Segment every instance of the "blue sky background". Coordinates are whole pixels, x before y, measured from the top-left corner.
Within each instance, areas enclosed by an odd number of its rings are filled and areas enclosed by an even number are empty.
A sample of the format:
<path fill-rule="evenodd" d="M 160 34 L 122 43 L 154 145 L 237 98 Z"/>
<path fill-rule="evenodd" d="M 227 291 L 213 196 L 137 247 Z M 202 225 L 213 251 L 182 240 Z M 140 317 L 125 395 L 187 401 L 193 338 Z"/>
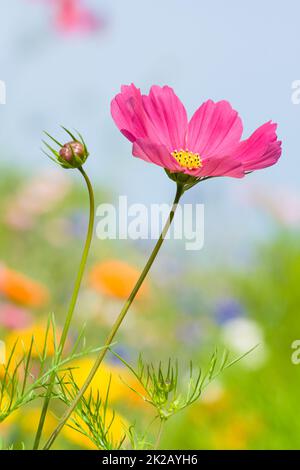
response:
<path fill-rule="evenodd" d="M 120 135 L 110 116 L 110 100 L 119 91 L 120 85 L 133 82 L 146 93 L 152 83 L 171 85 L 186 105 L 190 115 L 206 99 L 228 99 L 239 112 L 244 122 L 245 136 L 263 122 L 271 119 L 279 123 L 278 132 L 283 142 L 283 155 L 280 163 L 275 167 L 253 174 L 245 180 L 218 179 L 197 187 L 186 196 L 186 201 L 204 202 L 206 206 L 206 255 L 219 254 L 226 258 L 242 259 L 258 237 L 269 235 L 270 228 L 264 215 L 247 203 L 247 194 L 257 187 L 266 187 L 268 191 L 276 191 L 279 186 L 297 189 L 299 185 L 300 106 L 291 103 L 292 82 L 300 78 L 300 35 L 299 31 L 300 3 L 295 0 L 284 2 L 277 0 L 228 1 L 162 0 L 104 0 L 86 1 L 94 10 L 106 18 L 107 26 L 103 31 L 87 36 L 61 36 L 52 28 L 51 10 L 45 0 L 12 0 L 1 3 L 0 54 L 0 79 L 5 81 L 7 86 L 7 104 L 0 107 L 0 134 L 1 158 L 33 170 L 36 166 L 51 167 L 52 163 L 42 156 L 40 149 L 42 129 L 60 135 L 58 124 L 79 129 L 86 138 L 91 154 L 87 167 L 92 173 L 93 180 L 109 187 L 117 194 L 127 194 L 132 202 L 169 202 L 174 188 L 161 169 L 131 157 L 130 144 Z"/>

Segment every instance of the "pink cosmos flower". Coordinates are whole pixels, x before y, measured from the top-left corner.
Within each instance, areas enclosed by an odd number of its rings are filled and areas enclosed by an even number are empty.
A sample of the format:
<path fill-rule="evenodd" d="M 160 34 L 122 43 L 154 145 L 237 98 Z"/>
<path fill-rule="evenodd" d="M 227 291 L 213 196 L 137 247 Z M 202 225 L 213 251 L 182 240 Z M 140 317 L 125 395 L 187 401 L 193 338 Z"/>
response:
<path fill-rule="evenodd" d="M 93 13 L 81 4 L 81 0 L 58 0 L 57 5 L 58 9 L 55 23 L 58 30 L 64 33 L 83 32 L 91 32 L 96 30 L 100 28 L 102 24 L 99 18 Z"/>
<path fill-rule="evenodd" d="M 54 25 L 58 32 L 65 34 L 82 33 L 90 33 L 103 28 L 105 25 L 105 21 L 83 4 L 83 0 L 34 0 L 48 4 L 52 8 L 54 8 Z"/>
<path fill-rule="evenodd" d="M 133 84 L 121 87 L 121 92 L 112 100 L 111 107 L 112 116 L 117 126 L 127 139 L 133 143 L 133 155 L 144 160 L 161 166 L 171 173 L 179 173 L 193 176 L 198 179 L 207 177 L 226 176 L 240 178 L 249 172 L 267 167 L 276 163 L 281 154 L 281 142 L 277 140 L 276 130 L 277 125 L 271 121 L 264 124 L 260 127 L 246 140 L 241 140 L 243 129 L 242 122 L 238 114 L 227 101 L 214 102 L 210 99 L 199 107 L 189 121 L 185 107 L 169 86 L 152 86 L 149 95 L 142 95 L 139 89 Z"/>

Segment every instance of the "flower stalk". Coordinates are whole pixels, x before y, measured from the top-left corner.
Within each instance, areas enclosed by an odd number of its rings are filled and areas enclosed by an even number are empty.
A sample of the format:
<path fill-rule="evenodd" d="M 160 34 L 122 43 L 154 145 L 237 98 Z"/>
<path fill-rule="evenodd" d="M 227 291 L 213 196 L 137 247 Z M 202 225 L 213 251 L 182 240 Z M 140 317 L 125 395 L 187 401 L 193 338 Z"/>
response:
<path fill-rule="evenodd" d="M 43 450 L 49 450 L 58 436 L 60 432 L 76 408 L 81 399 L 90 385 L 103 360 L 128 311 L 146 277 L 156 258 L 174 218 L 175 212 L 181 197 L 185 190 L 185 185 L 177 182 L 177 189 L 173 204 L 168 218 L 160 236 L 143 270 L 137 282 L 123 307 L 112 328 L 112 329 L 107 338 L 103 349 L 99 354 L 84 384 L 73 401 L 70 407 L 66 411 L 56 428 L 48 440 Z"/>
<path fill-rule="evenodd" d="M 94 228 L 95 206 L 93 189 L 89 178 L 81 166 L 78 169 L 82 175 L 86 183 L 89 195 L 89 222 L 86 239 L 79 267 L 76 279 L 65 322 L 60 340 L 57 357 L 55 358 L 55 362 L 59 363 L 61 359 L 66 342 L 77 301 L 80 288 L 91 244 Z M 55 381 L 55 371 L 51 376 L 44 402 L 35 439 L 33 449 L 38 450 L 39 446 L 46 417 L 51 399 Z"/>
<path fill-rule="evenodd" d="M 157 438 L 155 444 L 155 450 L 158 450 L 159 448 L 162 436 L 165 422 L 166 422 L 166 420 L 162 418 L 160 418 L 159 428 Z"/>

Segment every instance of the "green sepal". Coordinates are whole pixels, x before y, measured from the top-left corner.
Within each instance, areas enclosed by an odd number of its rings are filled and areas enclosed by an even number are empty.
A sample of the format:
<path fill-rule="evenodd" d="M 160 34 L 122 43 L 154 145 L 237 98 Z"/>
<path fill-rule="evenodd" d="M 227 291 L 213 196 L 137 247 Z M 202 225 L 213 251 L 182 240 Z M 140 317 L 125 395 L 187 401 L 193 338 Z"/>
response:
<path fill-rule="evenodd" d="M 170 179 L 178 184 L 182 184 L 185 191 L 189 189 L 200 182 L 201 178 L 197 177 L 184 173 L 179 172 L 177 173 L 173 173 L 168 170 L 168 169 L 164 169 L 167 175 Z"/>

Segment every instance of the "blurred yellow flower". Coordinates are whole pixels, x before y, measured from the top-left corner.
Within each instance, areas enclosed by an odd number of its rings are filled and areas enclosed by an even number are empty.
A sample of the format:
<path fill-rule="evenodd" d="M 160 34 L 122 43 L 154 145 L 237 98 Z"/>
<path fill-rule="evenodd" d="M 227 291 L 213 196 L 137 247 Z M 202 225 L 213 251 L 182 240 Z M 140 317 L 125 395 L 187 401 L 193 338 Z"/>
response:
<path fill-rule="evenodd" d="M 2 421 L 0 421 L 0 436 L 2 437 L 7 435 L 11 430 L 13 426 L 17 425 L 19 418 L 20 414 L 20 410 L 16 410 L 10 414 Z M 5 412 L 5 404 L 1 404 L 1 406 L 0 417 L 2 412 Z"/>
<path fill-rule="evenodd" d="M 242 415 L 232 416 L 232 414 L 227 424 L 220 429 L 214 433 L 213 439 L 214 447 L 219 450 L 244 450 L 248 448 L 250 439 L 252 438 L 260 432 L 262 427 L 259 419 L 255 416 L 246 416 Z"/>
<path fill-rule="evenodd" d="M 8 358 L 16 342 L 16 345 L 14 355 L 15 358 L 19 358 L 29 351 L 31 343 L 32 337 L 34 338 L 32 350 L 32 357 L 37 357 L 43 353 L 44 346 L 46 334 L 46 326 L 37 324 L 31 327 L 17 330 L 12 331 L 14 332 L 9 333 L 5 340 L 6 348 L 6 354 L 7 358 Z M 50 326 L 48 333 L 47 344 L 47 355 L 49 356 L 53 355 L 55 350 L 54 345 L 54 340 L 53 331 Z"/>
<path fill-rule="evenodd" d="M 98 370 L 94 378 L 91 387 L 95 398 L 98 391 L 101 397 L 105 398 L 110 379 L 111 377 L 110 392 L 109 396 L 111 401 L 114 401 L 122 396 L 122 388 L 124 388 L 119 376 L 123 371 L 123 369 L 119 367 L 109 367 L 103 363 Z M 71 362 L 67 367 L 72 367 L 72 375 L 76 384 L 81 388 L 94 364 L 94 360 L 89 358 L 84 358 L 75 362 Z M 87 396 L 90 392 L 90 388 L 86 394 Z"/>
<path fill-rule="evenodd" d="M 113 259 L 111 259 L 96 264 L 92 269 L 90 273 L 90 286 L 103 294 L 121 299 L 127 299 L 136 283 L 141 273 L 134 267 L 125 262 Z M 148 290 L 148 284 L 144 283 L 137 294 L 137 298 L 141 298 L 147 294 Z"/>
<path fill-rule="evenodd" d="M 18 422 L 18 426 L 24 434 L 34 434 L 37 429 L 37 424 L 39 421 L 41 412 L 41 408 L 36 407 L 32 408 L 28 407 L 23 407 L 19 415 Z M 57 425 L 57 419 L 48 411 L 46 418 L 44 426 L 44 431 L 47 436 L 54 430 Z"/>
<path fill-rule="evenodd" d="M 144 403 L 127 385 L 142 393 L 141 387 L 129 371 L 125 368 L 121 366 L 102 364 L 98 370 L 94 378 L 90 388 L 85 392 L 87 397 L 91 389 L 94 397 L 96 397 L 98 393 L 102 399 L 105 399 L 110 379 L 111 381 L 110 385 L 109 400 L 110 403 L 119 400 L 125 402 L 138 403 L 142 404 Z M 72 374 L 75 382 L 80 388 L 83 385 L 88 375 L 94 364 L 94 360 L 89 358 L 85 358 L 72 362 L 67 366 L 75 369 L 72 369 Z"/>
<path fill-rule="evenodd" d="M 24 275 L 8 268 L 2 265 L 0 268 L 0 294 L 15 302 L 32 307 L 41 307 L 46 303 L 49 297 L 48 291 L 44 286 L 37 282 L 32 280 Z"/>
<path fill-rule="evenodd" d="M 114 417 L 112 424 L 110 426 L 113 416 L 113 411 L 107 408 L 105 419 L 105 426 L 110 429 L 108 433 L 110 441 L 116 444 L 121 441 L 125 434 L 126 429 L 128 429 L 128 424 L 125 419 L 115 412 Z M 67 425 L 63 428 L 63 436 L 71 442 L 76 444 L 82 447 L 90 449 L 96 449 L 96 446 L 89 437 L 77 431 L 73 428 L 76 428 L 72 420 L 69 420 Z M 88 427 L 84 421 L 76 415 L 76 420 L 80 425 L 80 427 L 89 434 Z"/>

